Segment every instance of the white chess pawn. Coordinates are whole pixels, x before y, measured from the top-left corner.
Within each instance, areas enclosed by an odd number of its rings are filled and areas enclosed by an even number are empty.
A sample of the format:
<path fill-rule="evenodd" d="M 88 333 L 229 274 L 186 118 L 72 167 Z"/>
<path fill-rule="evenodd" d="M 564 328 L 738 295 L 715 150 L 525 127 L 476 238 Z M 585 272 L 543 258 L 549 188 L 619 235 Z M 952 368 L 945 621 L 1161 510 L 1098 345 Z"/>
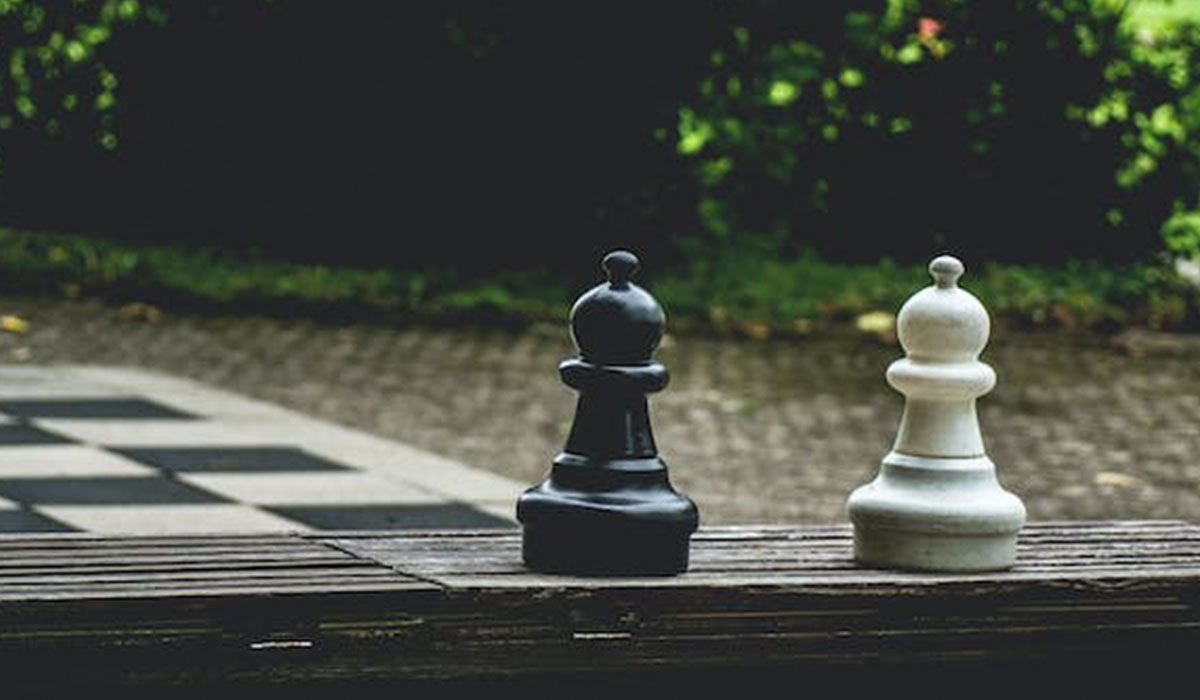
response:
<path fill-rule="evenodd" d="M 979 571 L 1009 568 L 1014 564 L 1017 534 L 1025 519 L 1025 508 L 1019 499 L 999 486 L 992 461 L 986 456 L 976 413 L 975 399 L 993 389 L 997 377 L 991 367 L 977 360 L 989 337 L 989 315 L 976 297 L 956 286 L 965 266 L 953 256 L 940 256 L 928 266 L 935 283 L 909 298 L 898 313 L 898 336 L 907 356 L 892 363 L 886 372 L 889 384 L 907 398 L 894 448 L 884 459 L 876 479 L 852 492 L 847 507 L 855 529 L 855 557 L 862 563 L 881 567 L 949 571 Z"/>

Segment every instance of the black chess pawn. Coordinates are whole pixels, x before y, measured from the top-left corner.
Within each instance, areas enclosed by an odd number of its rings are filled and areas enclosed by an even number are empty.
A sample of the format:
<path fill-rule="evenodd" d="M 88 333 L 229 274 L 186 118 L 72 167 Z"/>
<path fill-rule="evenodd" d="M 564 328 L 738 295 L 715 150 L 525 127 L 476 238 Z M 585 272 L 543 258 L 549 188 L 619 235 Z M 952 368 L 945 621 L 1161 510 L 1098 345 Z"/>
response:
<path fill-rule="evenodd" d="M 628 251 L 614 251 L 602 263 L 609 279 L 579 297 L 571 312 L 571 331 L 580 355 L 563 361 L 558 368 L 563 382 L 579 392 L 576 414 L 564 451 L 556 457 L 547 480 L 527 490 L 517 501 L 517 516 L 523 527 L 523 554 L 526 565 L 537 571 L 582 574 L 674 574 L 687 569 L 690 537 L 699 524 L 696 506 L 670 486 L 666 464 L 659 458 L 650 426 L 646 395 L 663 389 L 669 381 L 666 367 L 651 358 L 662 337 L 665 315 L 652 295 L 629 281 L 638 267 L 638 258 Z"/>

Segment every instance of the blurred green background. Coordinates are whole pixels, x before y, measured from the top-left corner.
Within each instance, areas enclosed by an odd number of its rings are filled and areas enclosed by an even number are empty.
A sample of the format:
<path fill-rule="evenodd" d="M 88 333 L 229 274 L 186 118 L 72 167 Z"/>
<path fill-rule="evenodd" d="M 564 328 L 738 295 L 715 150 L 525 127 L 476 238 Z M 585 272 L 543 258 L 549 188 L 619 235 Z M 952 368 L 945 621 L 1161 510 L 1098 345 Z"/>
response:
<path fill-rule="evenodd" d="M 987 2 L 708 0 L 684 3 L 487 1 L 330 3 L 313 0 L 0 0 L 0 288 L 9 293 L 87 295 L 193 307 L 496 322 L 561 317 L 572 295 L 596 280 L 598 258 L 611 247 L 630 247 L 643 257 L 643 277 L 681 326 L 762 336 L 809 332 L 891 310 L 926 279 L 921 264 L 944 250 L 964 258 L 971 272 L 965 283 L 1006 322 L 1035 327 L 1196 329 L 1200 324 L 1200 0 L 996 0 Z"/>

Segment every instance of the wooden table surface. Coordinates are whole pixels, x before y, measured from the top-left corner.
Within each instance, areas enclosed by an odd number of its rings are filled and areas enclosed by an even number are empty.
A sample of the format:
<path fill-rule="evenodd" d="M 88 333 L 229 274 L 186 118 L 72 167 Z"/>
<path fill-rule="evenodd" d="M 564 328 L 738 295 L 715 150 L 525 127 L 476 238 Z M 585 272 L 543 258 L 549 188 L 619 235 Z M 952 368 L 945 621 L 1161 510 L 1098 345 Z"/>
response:
<path fill-rule="evenodd" d="M 1021 532 L 1017 567 L 1008 572 L 956 575 L 871 570 L 853 564 L 849 526 L 748 526 L 704 528 L 693 539 L 691 568 L 685 576 L 657 578 L 580 578 L 531 574 L 521 566 L 519 532 L 483 531 L 162 537 L 75 535 L 0 535 L 0 671 L 10 684 L 61 680 L 63 667 L 79 682 L 158 683 L 541 678 L 632 671 L 697 672 L 706 669 L 775 669 L 987 662 L 1162 658 L 1200 643 L 1200 527 L 1179 521 L 1032 523 Z"/>

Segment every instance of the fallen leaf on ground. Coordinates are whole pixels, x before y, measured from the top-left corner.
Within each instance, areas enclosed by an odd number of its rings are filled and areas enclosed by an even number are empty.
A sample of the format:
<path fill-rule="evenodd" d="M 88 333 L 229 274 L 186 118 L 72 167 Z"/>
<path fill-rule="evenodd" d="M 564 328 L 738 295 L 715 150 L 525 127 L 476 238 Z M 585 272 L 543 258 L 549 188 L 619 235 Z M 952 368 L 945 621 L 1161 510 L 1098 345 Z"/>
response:
<path fill-rule="evenodd" d="M 128 320 L 142 321 L 150 323 L 156 323 L 162 320 L 163 312 L 155 306 L 141 302 L 135 302 L 122 306 L 118 311 L 118 315 L 122 318 Z"/>
<path fill-rule="evenodd" d="M 794 331 L 801 334 L 806 334 L 812 332 L 815 327 L 815 323 L 813 320 L 806 318 L 796 318 L 793 324 Z"/>
<path fill-rule="evenodd" d="M 857 330 L 865 334 L 872 334 L 882 343 L 891 345 L 896 342 L 896 318 L 894 314 L 884 311 L 871 311 L 856 316 L 855 323 Z"/>
<path fill-rule="evenodd" d="M 769 338 L 771 334 L 771 329 L 766 324 L 754 322 L 748 322 L 740 325 L 740 330 L 748 337 L 755 340 L 765 340 Z"/>
<path fill-rule="evenodd" d="M 857 329 L 862 332 L 882 334 L 891 332 L 895 327 L 895 316 L 889 312 L 881 311 L 872 311 L 861 314 L 857 317 L 855 323 Z"/>
<path fill-rule="evenodd" d="M 1106 472 L 1098 472 L 1094 477 L 1094 484 L 1102 486 L 1111 486 L 1125 488 L 1130 488 L 1144 485 L 1143 481 L 1136 477 L 1116 472 Z"/>
<path fill-rule="evenodd" d="M 15 315 L 2 315 L 0 318 L 0 330 L 16 333 L 27 333 L 30 327 L 29 323 L 25 320 Z"/>

